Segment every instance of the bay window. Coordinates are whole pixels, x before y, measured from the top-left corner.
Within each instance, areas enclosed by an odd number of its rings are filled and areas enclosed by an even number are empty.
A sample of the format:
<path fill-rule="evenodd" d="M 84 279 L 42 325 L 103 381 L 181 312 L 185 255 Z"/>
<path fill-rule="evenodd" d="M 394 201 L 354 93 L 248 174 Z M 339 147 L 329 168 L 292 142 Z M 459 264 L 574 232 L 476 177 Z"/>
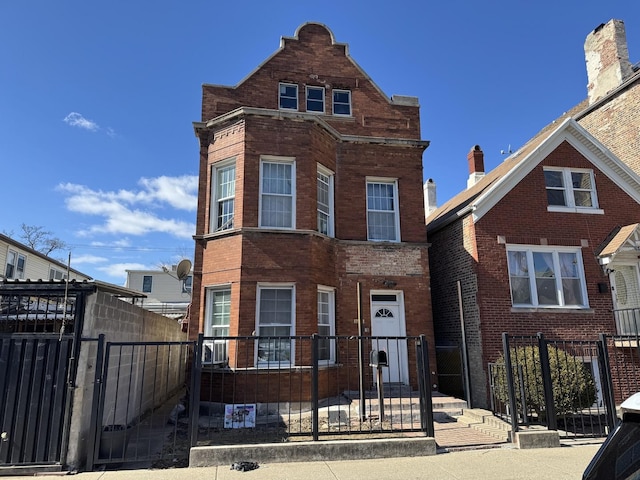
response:
<path fill-rule="evenodd" d="M 257 300 L 257 333 L 258 337 L 257 356 L 258 364 L 292 364 L 292 341 L 290 337 L 294 334 L 295 310 L 295 290 L 293 285 L 273 285 L 258 285 Z"/>
<path fill-rule="evenodd" d="M 261 227 L 282 228 L 288 229 L 295 228 L 295 162 L 291 159 L 287 159 L 272 157 L 264 157 L 261 162 L 260 171 L 260 218 L 259 223 Z"/>

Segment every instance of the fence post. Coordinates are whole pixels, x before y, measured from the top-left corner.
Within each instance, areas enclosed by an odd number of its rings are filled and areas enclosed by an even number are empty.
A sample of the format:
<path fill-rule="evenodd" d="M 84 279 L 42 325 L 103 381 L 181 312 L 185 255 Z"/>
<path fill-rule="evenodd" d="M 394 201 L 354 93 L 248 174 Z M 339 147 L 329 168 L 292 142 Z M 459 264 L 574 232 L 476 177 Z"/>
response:
<path fill-rule="evenodd" d="M 511 436 L 511 441 L 515 443 L 515 435 L 518 430 L 518 421 L 517 406 L 513 374 L 508 334 L 505 332 L 502 333 L 503 348 L 505 361 L 506 378 L 509 398 L 509 403 L 512 435 Z"/>
<path fill-rule="evenodd" d="M 607 336 L 604 334 L 600 334 L 599 339 L 597 343 L 599 367 L 601 380 L 601 384 L 603 391 L 603 399 L 605 403 L 607 419 L 607 423 L 609 427 L 609 432 L 613 431 L 617 423 L 616 407 L 612 381 L 611 370 L 608 351 L 607 340 Z"/>
<path fill-rule="evenodd" d="M 557 422 L 556 413 L 551 376 L 551 372 L 549 360 L 549 355 L 546 341 L 543 334 L 539 332 L 537 335 L 539 348 L 539 354 L 541 365 L 541 372 L 543 384 L 547 422 L 547 428 L 550 430 L 557 430 Z"/>
<path fill-rule="evenodd" d="M 428 437 L 435 437 L 432 397 L 431 394 L 430 367 L 429 363 L 428 348 L 425 335 L 421 334 L 416 344 L 418 375 L 419 389 L 420 393 L 421 415 L 421 425 L 423 429 Z"/>
<path fill-rule="evenodd" d="M 99 405 L 103 387 L 102 379 L 103 375 L 103 367 L 104 345 L 105 335 L 101 333 L 98 337 L 97 348 L 95 364 L 92 403 L 90 421 L 90 428 L 87 449 L 87 453 L 86 471 L 92 471 L 94 467 L 94 463 L 97 456 L 97 438 L 99 434 L 99 422 L 98 415 Z"/>
<path fill-rule="evenodd" d="M 202 371 L 202 356 L 204 337 L 204 333 L 199 333 L 197 341 L 193 342 L 193 354 L 191 380 L 191 393 L 189 401 L 190 408 L 189 415 L 189 430 L 190 446 L 193 447 L 197 445 L 198 435 L 198 428 L 200 404 L 201 375 Z"/>
<path fill-rule="evenodd" d="M 318 335 L 314 333 L 311 337 L 312 347 L 312 377 L 311 382 L 312 392 L 311 390 L 312 398 L 312 436 L 314 441 L 318 441 L 319 437 L 319 385 L 318 387 L 319 379 L 319 346 L 318 344 L 319 340 Z"/>

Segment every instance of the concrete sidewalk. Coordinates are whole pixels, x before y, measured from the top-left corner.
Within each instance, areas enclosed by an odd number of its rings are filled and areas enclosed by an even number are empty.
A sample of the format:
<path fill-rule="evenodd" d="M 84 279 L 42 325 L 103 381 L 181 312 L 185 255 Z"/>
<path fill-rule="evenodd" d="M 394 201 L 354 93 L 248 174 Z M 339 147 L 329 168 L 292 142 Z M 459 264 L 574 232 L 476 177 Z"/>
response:
<path fill-rule="evenodd" d="M 228 466 L 154 470 L 125 470 L 81 473 L 73 476 L 79 480 L 125 480 L 129 479 L 178 480 L 288 480 L 325 480 L 374 480 L 397 479 L 406 480 L 417 479 L 442 480 L 581 480 L 583 472 L 600 446 L 599 444 L 577 445 L 554 448 L 521 450 L 509 447 L 462 451 L 427 456 L 360 460 L 302 462 L 296 463 L 261 463 L 256 470 L 245 472 L 233 470 Z M 37 478 L 59 479 L 60 475 L 44 475 Z M 12 478 L 33 479 L 25 476 Z"/>

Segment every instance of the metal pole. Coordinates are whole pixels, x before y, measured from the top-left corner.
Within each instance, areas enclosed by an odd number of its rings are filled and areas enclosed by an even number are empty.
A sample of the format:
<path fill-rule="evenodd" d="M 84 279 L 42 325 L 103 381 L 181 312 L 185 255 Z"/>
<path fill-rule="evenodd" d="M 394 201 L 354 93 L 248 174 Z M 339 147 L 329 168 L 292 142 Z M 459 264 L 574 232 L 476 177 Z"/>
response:
<path fill-rule="evenodd" d="M 317 334 L 313 334 L 311 338 L 312 346 L 312 436 L 314 441 L 318 441 L 319 437 L 319 392 L 318 384 L 319 380 L 319 344 L 318 346 L 319 339 Z"/>
<path fill-rule="evenodd" d="M 603 391 L 603 401 L 605 402 L 607 423 L 608 423 L 609 431 L 610 433 L 616 427 L 617 421 L 616 407 L 612 381 L 611 368 L 609 358 L 607 342 L 607 336 L 604 334 L 600 334 L 600 338 L 598 342 L 598 355 L 601 384 Z"/>
<path fill-rule="evenodd" d="M 541 372 L 543 383 L 545 402 L 546 406 L 547 428 L 550 430 L 557 430 L 557 423 L 551 376 L 551 372 L 547 344 L 542 333 L 538 333 L 539 352 L 541 367 Z"/>
<path fill-rule="evenodd" d="M 504 331 L 502 334 L 504 357 L 505 361 L 506 378 L 509 397 L 509 401 L 511 424 L 512 430 L 511 441 L 515 443 L 515 435 L 518 430 L 517 405 L 515 389 L 509 344 L 508 334 Z"/>
<path fill-rule="evenodd" d="M 364 381 L 365 375 L 364 344 L 364 340 L 363 336 L 364 332 L 364 328 L 362 314 L 362 302 L 361 283 L 357 282 L 357 313 L 358 335 L 358 351 L 359 373 L 359 407 L 360 421 L 366 420 L 365 390 Z"/>
<path fill-rule="evenodd" d="M 432 391 L 429 357 L 427 344 L 425 335 L 423 333 L 420 338 L 422 358 L 422 362 L 424 370 L 423 377 L 425 388 L 426 425 L 426 432 L 428 437 L 435 437 L 433 412 Z"/>
<path fill-rule="evenodd" d="M 467 349 L 466 333 L 461 286 L 461 282 L 457 281 L 458 300 L 461 326 L 462 356 L 463 374 L 465 394 L 467 402 L 469 408 L 473 408 L 471 395 L 470 378 L 470 370 Z"/>

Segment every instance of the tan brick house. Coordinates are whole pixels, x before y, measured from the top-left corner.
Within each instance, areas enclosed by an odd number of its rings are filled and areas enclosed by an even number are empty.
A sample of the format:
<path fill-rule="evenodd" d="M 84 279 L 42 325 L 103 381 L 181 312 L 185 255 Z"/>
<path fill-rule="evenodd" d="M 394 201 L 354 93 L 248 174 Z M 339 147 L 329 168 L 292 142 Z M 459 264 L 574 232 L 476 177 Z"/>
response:
<path fill-rule="evenodd" d="M 357 335 L 358 284 L 361 288 L 364 335 L 397 336 L 425 334 L 433 345 L 426 233 L 422 195 L 422 155 L 429 143 L 421 139 L 418 98 L 401 96 L 387 97 L 352 59 L 345 44 L 336 42 L 331 31 L 323 24 L 309 23 L 300 26 L 293 37 L 282 37 L 280 48 L 236 86 L 203 85 L 202 120 L 193 124 L 200 143 L 200 179 L 191 317 L 188 328 L 192 339 L 202 332 L 206 336 L 343 335 Z M 214 343 L 205 344 L 205 362 L 227 362 L 230 368 L 297 363 L 289 342 L 257 341 L 257 348 L 242 360 Z M 414 371 L 410 351 L 392 356 L 398 360 L 397 376 L 388 380 L 408 384 Z M 338 364 L 339 354 L 330 346 L 322 352 L 329 364 Z"/>

